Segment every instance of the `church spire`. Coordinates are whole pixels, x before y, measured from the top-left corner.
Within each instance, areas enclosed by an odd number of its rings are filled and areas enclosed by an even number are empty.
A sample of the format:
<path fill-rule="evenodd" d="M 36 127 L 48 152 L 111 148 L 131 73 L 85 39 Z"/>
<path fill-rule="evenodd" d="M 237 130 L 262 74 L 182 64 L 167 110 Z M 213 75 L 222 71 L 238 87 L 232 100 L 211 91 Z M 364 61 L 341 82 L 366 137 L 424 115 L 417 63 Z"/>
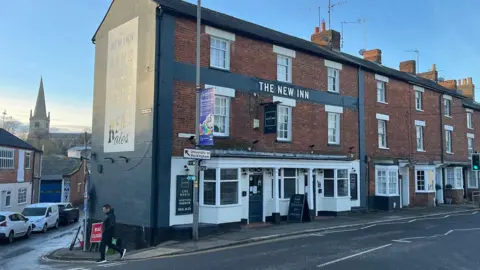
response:
<path fill-rule="evenodd" d="M 33 117 L 38 118 L 47 118 L 46 108 L 45 97 L 44 89 L 43 84 L 43 78 L 41 77 L 39 89 L 35 107 Z"/>

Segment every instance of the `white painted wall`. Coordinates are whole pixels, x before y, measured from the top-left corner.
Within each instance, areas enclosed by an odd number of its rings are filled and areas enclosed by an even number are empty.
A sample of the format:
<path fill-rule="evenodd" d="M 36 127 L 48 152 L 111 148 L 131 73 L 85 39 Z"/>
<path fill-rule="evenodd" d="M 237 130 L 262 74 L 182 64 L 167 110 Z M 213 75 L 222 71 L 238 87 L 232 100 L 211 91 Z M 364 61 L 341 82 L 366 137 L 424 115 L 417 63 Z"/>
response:
<path fill-rule="evenodd" d="M 6 211 L 21 212 L 25 206 L 31 204 L 31 195 L 32 187 L 31 182 L 23 182 L 21 183 L 16 183 L 0 184 L 0 211 Z M 26 203 L 18 204 L 18 188 L 27 188 L 27 199 Z M 6 191 L 11 191 L 10 207 L 5 207 L 5 202 L 6 198 L 5 197 Z"/>

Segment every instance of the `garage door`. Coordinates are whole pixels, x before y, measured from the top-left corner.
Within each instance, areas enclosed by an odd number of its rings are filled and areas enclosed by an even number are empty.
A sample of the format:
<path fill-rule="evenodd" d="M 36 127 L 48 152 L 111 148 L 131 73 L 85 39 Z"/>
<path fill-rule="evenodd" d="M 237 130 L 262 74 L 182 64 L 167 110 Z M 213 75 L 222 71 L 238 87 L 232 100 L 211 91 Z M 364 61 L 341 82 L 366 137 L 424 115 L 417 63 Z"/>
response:
<path fill-rule="evenodd" d="M 45 180 L 41 182 L 40 195 L 40 202 L 61 202 L 62 182 L 61 180 L 55 181 L 45 181 Z"/>

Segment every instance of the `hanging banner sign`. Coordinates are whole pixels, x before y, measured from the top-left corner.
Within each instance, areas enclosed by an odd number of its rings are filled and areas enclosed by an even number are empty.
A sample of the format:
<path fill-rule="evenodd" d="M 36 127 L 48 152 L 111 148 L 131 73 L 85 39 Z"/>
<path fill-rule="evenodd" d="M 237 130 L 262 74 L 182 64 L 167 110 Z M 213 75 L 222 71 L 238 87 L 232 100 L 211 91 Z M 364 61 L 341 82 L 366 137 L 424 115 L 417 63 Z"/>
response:
<path fill-rule="evenodd" d="M 214 112 L 215 96 L 215 92 L 214 88 L 210 88 L 206 89 L 202 89 L 200 93 L 200 124 L 199 122 L 200 135 L 199 142 L 201 146 L 209 146 L 214 145 L 213 139 L 214 125 Z"/>

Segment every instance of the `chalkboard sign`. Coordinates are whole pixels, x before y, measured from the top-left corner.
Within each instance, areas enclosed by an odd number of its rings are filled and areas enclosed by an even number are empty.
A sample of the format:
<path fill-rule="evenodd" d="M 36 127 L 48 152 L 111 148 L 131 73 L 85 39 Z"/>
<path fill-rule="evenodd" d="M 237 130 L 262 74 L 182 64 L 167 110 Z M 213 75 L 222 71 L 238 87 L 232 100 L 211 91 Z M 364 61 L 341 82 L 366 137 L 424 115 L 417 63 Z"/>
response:
<path fill-rule="evenodd" d="M 350 188 L 351 200 L 358 200 L 358 187 L 357 189 L 358 183 L 358 175 L 354 173 L 350 174 Z"/>
<path fill-rule="evenodd" d="M 311 221 L 311 219 L 308 204 L 306 200 L 305 194 L 293 194 L 290 199 L 288 215 L 288 221 L 291 222 L 298 222 Z"/>
<path fill-rule="evenodd" d="M 275 104 L 269 104 L 264 107 L 264 134 L 269 134 L 278 132 L 277 131 L 277 105 Z"/>
<path fill-rule="evenodd" d="M 193 181 L 189 181 L 186 175 L 177 175 L 176 188 L 176 215 L 185 215 L 193 213 Z"/>

